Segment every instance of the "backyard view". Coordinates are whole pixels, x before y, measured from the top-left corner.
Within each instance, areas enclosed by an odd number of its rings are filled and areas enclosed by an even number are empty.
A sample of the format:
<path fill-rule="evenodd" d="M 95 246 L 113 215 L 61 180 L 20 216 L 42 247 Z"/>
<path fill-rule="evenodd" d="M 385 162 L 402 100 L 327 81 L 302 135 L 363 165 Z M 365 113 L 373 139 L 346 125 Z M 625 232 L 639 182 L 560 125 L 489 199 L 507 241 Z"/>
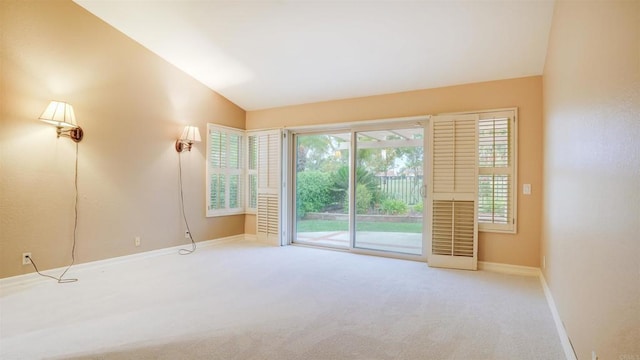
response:
<path fill-rule="evenodd" d="M 417 128 L 362 132 L 356 133 L 356 154 L 354 175 L 350 173 L 351 133 L 312 135 L 298 135 L 296 143 L 296 242 L 332 247 L 349 248 L 351 239 L 349 224 L 349 210 L 355 211 L 354 236 L 354 247 L 358 248 L 416 254 L 422 254 L 422 220 L 423 200 L 421 193 L 423 182 L 423 128 Z M 350 176 L 355 176 L 355 195 L 351 197 Z M 350 199 L 355 199 L 354 206 L 350 205 Z"/>

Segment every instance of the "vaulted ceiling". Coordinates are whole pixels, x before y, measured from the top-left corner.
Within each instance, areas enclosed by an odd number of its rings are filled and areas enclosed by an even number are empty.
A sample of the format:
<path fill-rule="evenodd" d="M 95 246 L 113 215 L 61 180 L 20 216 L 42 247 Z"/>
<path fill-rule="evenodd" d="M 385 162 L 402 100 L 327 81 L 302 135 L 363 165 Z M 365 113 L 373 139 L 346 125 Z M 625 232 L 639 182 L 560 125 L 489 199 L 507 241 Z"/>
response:
<path fill-rule="evenodd" d="M 554 5 L 553 0 L 496 0 L 478 1 L 468 0 L 412 1 L 235 1 L 74 0 L 79 5 L 246 110 L 252 110 L 461 84 L 542 74 Z"/>

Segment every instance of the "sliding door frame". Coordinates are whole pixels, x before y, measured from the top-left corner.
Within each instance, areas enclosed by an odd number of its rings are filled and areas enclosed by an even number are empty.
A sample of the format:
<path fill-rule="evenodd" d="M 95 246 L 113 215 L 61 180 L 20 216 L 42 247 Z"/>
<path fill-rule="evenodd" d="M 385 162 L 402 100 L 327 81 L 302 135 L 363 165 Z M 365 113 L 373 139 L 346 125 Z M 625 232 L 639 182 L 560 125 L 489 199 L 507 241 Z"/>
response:
<path fill-rule="evenodd" d="M 423 207 L 422 255 L 406 254 L 388 251 L 363 249 L 354 247 L 355 243 L 355 180 L 355 170 L 357 146 L 356 137 L 358 132 L 382 130 L 389 130 L 419 126 L 423 127 L 424 151 L 430 150 L 429 115 L 410 117 L 365 121 L 337 124 L 294 127 L 285 129 L 285 144 L 284 148 L 287 155 L 286 163 L 283 167 L 283 203 L 288 205 L 282 207 L 288 210 L 286 215 L 283 211 L 282 215 L 287 217 L 283 224 L 287 224 L 283 231 L 283 245 L 312 246 L 295 242 L 296 230 L 295 212 L 296 200 L 296 173 L 297 153 L 296 148 L 297 136 L 303 135 L 342 133 L 350 132 L 351 136 L 351 145 L 349 153 L 349 244 L 348 248 L 323 247 L 323 248 L 360 254 L 426 262 L 428 254 L 427 248 L 428 220 L 430 214 L 427 206 Z M 427 172 L 430 166 L 430 156 L 423 156 L 423 178 L 427 180 Z M 423 187 L 421 193 L 426 195 L 428 192 Z M 423 205 L 428 200 L 423 195 Z M 291 186 L 286 186 L 287 182 Z"/>

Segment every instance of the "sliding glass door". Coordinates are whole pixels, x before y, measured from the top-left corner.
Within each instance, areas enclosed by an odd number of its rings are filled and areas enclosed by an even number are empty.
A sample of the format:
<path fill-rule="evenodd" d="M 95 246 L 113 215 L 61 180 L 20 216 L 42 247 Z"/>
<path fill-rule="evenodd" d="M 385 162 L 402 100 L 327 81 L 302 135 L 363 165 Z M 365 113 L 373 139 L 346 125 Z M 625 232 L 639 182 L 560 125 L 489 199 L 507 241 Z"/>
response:
<path fill-rule="evenodd" d="M 349 222 L 349 209 L 350 175 L 349 168 L 351 133 L 334 133 L 332 134 L 317 134 L 299 135 L 295 137 L 295 225 L 294 242 L 311 245 L 333 247 L 346 249 L 350 247 Z"/>
<path fill-rule="evenodd" d="M 423 162 L 424 152 L 422 127 L 389 130 L 357 132 L 355 168 L 355 248 L 419 255 L 422 255 L 423 205 L 422 191 L 423 187 Z"/>
<path fill-rule="evenodd" d="M 415 256 L 423 256 L 423 188 L 424 133 L 422 125 L 418 124 L 414 126 L 378 128 L 374 130 L 356 130 L 328 133 L 296 134 L 293 149 L 295 161 L 293 172 L 295 188 L 294 194 L 295 217 L 293 243 L 347 249 L 359 252 L 383 252 Z"/>

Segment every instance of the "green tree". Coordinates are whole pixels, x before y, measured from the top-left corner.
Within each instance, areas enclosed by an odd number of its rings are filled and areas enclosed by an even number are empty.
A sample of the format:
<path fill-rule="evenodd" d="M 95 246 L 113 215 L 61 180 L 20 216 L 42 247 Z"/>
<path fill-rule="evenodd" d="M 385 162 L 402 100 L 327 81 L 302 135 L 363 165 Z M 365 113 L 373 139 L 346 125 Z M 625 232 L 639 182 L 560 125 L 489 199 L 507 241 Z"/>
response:
<path fill-rule="evenodd" d="M 341 163 L 345 163 L 349 156 L 342 156 L 344 151 L 340 151 L 340 144 L 341 140 L 334 136 L 330 135 L 301 135 L 297 137 L 297 162 L 296 167 L 297 171 L 312 170 L 321 170 L 325 171 L 337 168 Z M 335 155 L 340 153 L 340 157 Z"/>

